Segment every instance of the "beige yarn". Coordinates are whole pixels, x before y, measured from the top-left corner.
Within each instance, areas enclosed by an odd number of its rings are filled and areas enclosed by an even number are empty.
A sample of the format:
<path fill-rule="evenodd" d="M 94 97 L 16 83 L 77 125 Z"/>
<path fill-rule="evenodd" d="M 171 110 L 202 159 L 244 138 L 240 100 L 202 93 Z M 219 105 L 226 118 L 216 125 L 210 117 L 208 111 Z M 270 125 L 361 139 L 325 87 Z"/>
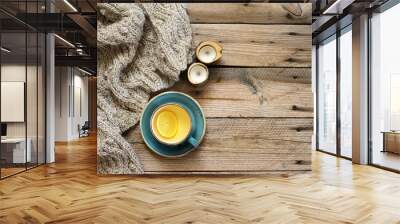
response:
<path fill-rule="evenodd" d="M 98 98 L 98 173 L 107 174 L 143 174 L 143 168 L 137 155 L 132 147 L 121 134 L 138 123 L 141 113 L 149 99 L 151 93 L 169 87 L 178 80 L 180 72 L 186 69 L 187 65 L 192 61 L 193 52 L 190 22 L 185 10 L 181 4 L 135 3 L 116 3 L 112 4 L 98 4 L 97 38 L 98 46 L 98 77 L 97 82 L 98 90 L 97 94 Z"/>

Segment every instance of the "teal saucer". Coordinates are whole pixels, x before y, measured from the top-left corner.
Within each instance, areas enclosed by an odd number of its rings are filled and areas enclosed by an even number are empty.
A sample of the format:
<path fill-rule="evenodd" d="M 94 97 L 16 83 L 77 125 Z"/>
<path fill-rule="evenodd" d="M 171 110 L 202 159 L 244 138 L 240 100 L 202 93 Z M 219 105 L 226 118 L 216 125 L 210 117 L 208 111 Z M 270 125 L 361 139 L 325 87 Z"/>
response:
<path fill-rule="evenodd" d="M 140 121 L 140 127 L 141 133 L 145 143 L 148 147 L 152 151 L 157 154 L 164 157 L 171 157 L 171 158 L 184 156 L 197 148 L 187 141 L 185 141 L 178 145 L 173 146 L 164 144 L 158 141 L 153 135 L 151 129 L 151 117 L 154 111 L 155 110 L 162 105 L 172 103 L 178 104 L 186 109 L 190 114 L 192 121 L 192 131 L 190 135 L 192 137 L 200 143 L 205 135 L 206 125 L 205 117 L 203 112 L 198 102 L 188 95 L 183 93 L 170 91 L 159 94 L 152 99 L 151 99 L 145 108 L 142 114 Z"/>

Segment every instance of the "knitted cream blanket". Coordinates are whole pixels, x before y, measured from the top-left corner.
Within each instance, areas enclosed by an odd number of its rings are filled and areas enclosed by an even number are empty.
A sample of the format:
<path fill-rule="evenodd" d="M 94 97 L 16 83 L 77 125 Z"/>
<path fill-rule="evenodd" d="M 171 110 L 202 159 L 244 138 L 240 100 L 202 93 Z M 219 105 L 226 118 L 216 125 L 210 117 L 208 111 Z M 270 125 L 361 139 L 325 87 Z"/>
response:
<path fill-rule="evenodd" d="M 178 80 L 180 72 L 186 69 L 188 63 L 192 62 L 192 41 L 190 23 L 189 19 L 183 6 L 179 4 L 133 3 L 119 3 L 115 4 L 98 4 L 98 25 L 97 30 L 98 56 L 97 101 L 98 123 L 98 173 L 107 174 L 143 174 L 143 168 L 137 155 L 132 147 L 122 135 L 126 131 L 138 123 L 141 113 L 149 99 L 151 93 L 169 87 Z"/>

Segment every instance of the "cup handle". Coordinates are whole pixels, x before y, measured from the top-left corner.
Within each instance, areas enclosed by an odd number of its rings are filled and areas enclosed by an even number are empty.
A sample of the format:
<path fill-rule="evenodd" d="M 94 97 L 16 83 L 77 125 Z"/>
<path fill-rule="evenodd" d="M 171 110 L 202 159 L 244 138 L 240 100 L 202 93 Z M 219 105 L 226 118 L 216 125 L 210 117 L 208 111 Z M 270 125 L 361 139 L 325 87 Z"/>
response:
<path fill-rule="evenodd" d="M 200 142 L 196 139 L 194 137 L 190 136 L 188 139 L 188 141 L 191 145 L 195 147 L 195 148 L 198 147 Z"/>

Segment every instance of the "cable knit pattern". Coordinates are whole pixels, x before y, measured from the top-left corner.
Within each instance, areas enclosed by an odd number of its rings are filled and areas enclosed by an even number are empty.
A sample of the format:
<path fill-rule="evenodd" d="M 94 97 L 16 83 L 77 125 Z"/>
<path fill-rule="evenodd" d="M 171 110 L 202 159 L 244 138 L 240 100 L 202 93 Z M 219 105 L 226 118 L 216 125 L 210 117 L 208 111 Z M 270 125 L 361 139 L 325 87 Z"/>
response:
<path fill-rule="evenodd" d="M 179 4 L 137 3 L 118 3 L 114 4 L 98 4 L 97 34 L 98 50 L 98 77 L 97 81 L 98 91 L 98 173 L 107 174 L 143 174 L 143 167 L 133 148 L 122 135 L 126 131 L 138 123 L 141 113 L 149 99 L 151 93 L 171 86 L 174 82 L 178 81 L 180 72 L 186 69 L 188 64 L 192 61 L 193 53 L 190 21 L 183 6 Z"/>

